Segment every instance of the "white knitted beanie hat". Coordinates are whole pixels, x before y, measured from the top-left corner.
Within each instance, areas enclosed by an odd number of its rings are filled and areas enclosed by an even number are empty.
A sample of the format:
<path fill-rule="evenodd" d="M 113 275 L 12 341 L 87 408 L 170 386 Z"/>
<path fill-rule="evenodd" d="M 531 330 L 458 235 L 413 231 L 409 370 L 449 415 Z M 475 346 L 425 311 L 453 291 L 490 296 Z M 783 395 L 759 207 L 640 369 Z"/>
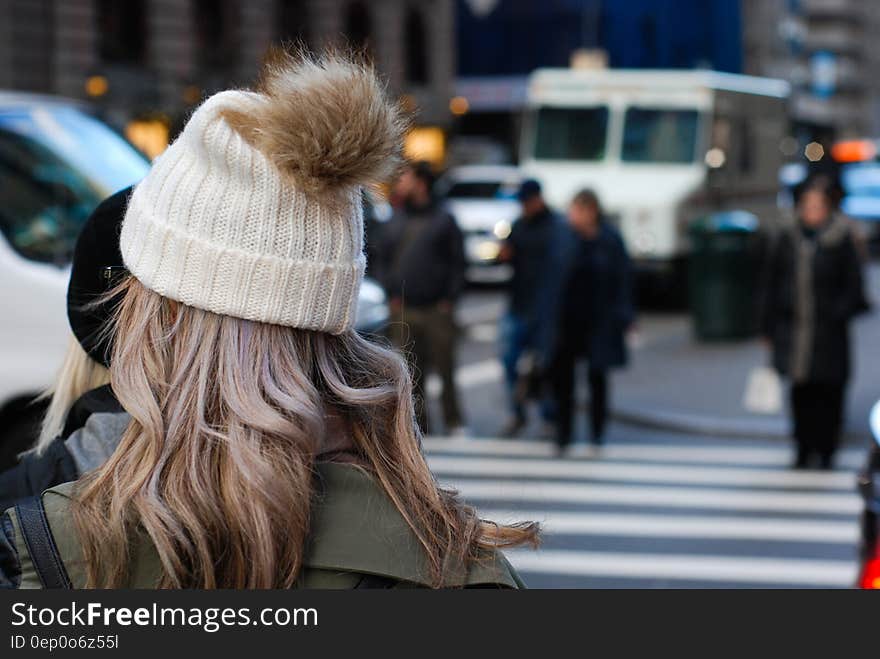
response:
<path fill-rule="evenodd" d="M 364 269 L 361 188 L 388 179 L 399 162 L 404 124 L 397 106 L 390 103 L 372 68 L 337 55 L 327 55 L 320 59 L 284 56 L 267 67 L 259 91 L 223 91 L 209 98 L 197 109 L 176 141 L 157 159 L 147 177 L 135 187 L 123 224 L 120 241 L 124 264 L 143 285 L 161 295 L 206 311 L 257 321 L 337 334 L 351 328 Z"/>

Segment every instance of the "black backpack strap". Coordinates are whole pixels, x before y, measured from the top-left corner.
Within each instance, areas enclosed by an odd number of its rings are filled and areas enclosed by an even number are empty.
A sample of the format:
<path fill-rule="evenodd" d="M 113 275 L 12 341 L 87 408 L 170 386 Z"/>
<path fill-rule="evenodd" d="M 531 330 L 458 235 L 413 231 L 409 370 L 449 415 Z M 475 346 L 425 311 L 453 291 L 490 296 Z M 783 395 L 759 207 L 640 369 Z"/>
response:
<path fill-rule="evenodd" d="M 41 495 L 24 499 L 18 502 L 15 507 L 24 541 L 38 576 L 44 588 L 51 589 L 71 589 L 72 585 L 61 559 L 49 527 Z"/>

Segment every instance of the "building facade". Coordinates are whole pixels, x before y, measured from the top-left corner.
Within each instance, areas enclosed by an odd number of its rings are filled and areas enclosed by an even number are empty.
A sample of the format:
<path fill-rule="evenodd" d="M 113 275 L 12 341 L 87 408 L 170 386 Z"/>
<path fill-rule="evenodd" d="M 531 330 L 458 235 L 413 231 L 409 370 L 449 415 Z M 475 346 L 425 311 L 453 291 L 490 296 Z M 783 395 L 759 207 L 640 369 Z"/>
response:
<path fill-rule="evenodd" d="M 313 48 L 345 42 L 368 51 L 394 94 L 406 95 L 419 123 L 445 125 L 454 83 L 454 0 L 124 0 L 0 0 L 0 88 L 50 93 L 77 98 L 92 97 L 117 124 L 141 113 L 157 112 L 180 117 L 207 94 L 230 85 L 247 85 L 253 78 L 271 45 L 300 41 Z"/>
<path fill-rule="evenodd" d="M 792 84 L 791 117 L 802 134 L 820 138 L 859 136 L 876 136 L 880 131 L 880 79 L 876 74 L 880 59 L 880 42 L 877 38 L 880 19 L 875 0 L 742 0 L 744 30 L 743 38 L 746 73 L 786 79 Z"/>

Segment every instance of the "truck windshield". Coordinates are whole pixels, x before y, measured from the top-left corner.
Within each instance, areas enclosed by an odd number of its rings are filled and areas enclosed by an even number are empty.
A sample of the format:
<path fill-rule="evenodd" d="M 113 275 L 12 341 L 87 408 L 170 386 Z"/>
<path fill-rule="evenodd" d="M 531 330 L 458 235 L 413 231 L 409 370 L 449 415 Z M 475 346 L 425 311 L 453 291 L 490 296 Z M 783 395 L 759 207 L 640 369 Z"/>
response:
<path fill-rule="evenodd" d="M 626 112 L 622 151 L 622 160 L 627 162 L 662 163 L 689 163 L 695 160 L 698 122 L 698 112 L 693 110 L 636 108 L 629 108 Z"/>
<path fill-rule="evenodd" d="M 79 230 L 92 211 L 105 197 L 136 182 L 146 174 L 150 165 L 144 157 L 103 123 L 70 106 L 39 106 L 34 108 L 0 110 L 0 231 L 13 248 L 24 257 L 37 261 L 64 264 L 69 261 Z"/>
<path fill-rule="evenodd" d="M 515 199 L 516 193 L 519 186 L 518 182 L 486 181 L 460 181 L 451 185 L 445 196 L 454 199 Z"/>
<path fill-rule="evenodd" d="M 608 111 L 607 107 L 575 108 L 542 107 L 538 109 L 535 118 L 535 132 L 534 155 L 536 159 L 557 160 L 602 160 L 605 155 L 607 137 Z"/>

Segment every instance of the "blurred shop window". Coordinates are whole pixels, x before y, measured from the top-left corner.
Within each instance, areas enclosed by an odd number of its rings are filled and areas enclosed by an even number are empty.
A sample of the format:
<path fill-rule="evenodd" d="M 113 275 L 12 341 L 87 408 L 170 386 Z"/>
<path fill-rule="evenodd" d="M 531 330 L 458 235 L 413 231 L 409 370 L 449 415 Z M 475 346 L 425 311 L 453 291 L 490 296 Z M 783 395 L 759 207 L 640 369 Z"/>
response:
<path fill-rule="evenodd" d="M 372 22 L 367 3 L 358 1 L 349 3 L 346 10 L 344 26 L 346 36 L 351 46 L 355 49 L 364 51 L 370 54 L 371 44 Z"/>
<path fill-rule="evenodd" d="M 99 55 L 104 62 L 137 65 L 142 65 L 146 62 L 148 40 L 146 3 L 142 0 L 129 0 L 122 2 L 115 0 L 99 0 L 96 5 L 98 44 Z"/>
<path fill-rule="evenodd" d="M 222 78 L 233 66 L 237 58 L 238 45 L 237 40 L 237 23 L 238 3 L 231 0 L 195 0 L 193 5 L 197 52 L 199 70 L 204 74 L 220 74 L 221 79 L 210 84 L 216 85 L 226 84 Z"/>
<path fill-rule="evenodd" d="M 422 12 L 416 6 L 410 6 L 407 11 L 405 22 L 406 72 L 406 83 L 417 85 L 426 85 L 429 81 L 429 64 L 428 59 L 427 36 Z"/>
<path fill-rule="evenodd" d="M 435 126 L 419 126 L 410 130 L 405 139 L 404 148 L 404 156 L 413 161 L 427 161 L 437 168 L 442 167 L 445 160 L 446 148 L 444 131 L 440 128 Z"/>
<path fill-rule="evenodd" d="M 133 119 L 125 126 L 124 135 L 129 142 L 151 160 L 159 156 L 167 147 L 170 141 L 170 131 L 169 120 L 162 115 L 143 116 Z"/>
<path fill-rule="evenodd" d="M 739 171 L 744 174 L 752 172 L 754 168 L 754 152 L 755 146 L 753 138 L 753 132 L 749 120 L 742 120 L 740 127 L 740 141 L 738 158 L 739 164 Z"/>
<path fill-rule="evenodd" d="M 6 6 L 10 25 L 15 26 L 9 35 L 10 43 L 7 53 L 8 61 L 8 83 L 12 88 L 39 92 L 43 92 L 54 87 L 54 74 L 53 59 L 55 55 L 54 38 L 56 28 L 54 0 L 29 0 L 25 2 L 0 2 L 0 6 Z M 8 17 L 2 16 L 0 24 Z"/>
<path fill-rule="evenodd" d="M 690 163 L 695 160 L 697 138 L 698 112 L 694 110 L 677 110 L 638 108 L 630 108 L 626 111 L 623 141 L 622 160 L 627 162 L 658 163 Z"/>
<path fill-rule="evenodd" d="M 538 109 L 535 120 L 536 124 L 534 154 L 536 159 L 563 160 L 603 160 L 605 153 L 609 110 L 605 107 L 583 108 L 567 108 L 543 107 Z"/>
<path fill-rule="evenodd" d="M 279 0 L 277 7 L 278 12 L 277 17 L 278 32 L 277 37 L 285 45 L 301 44 L 308 47 L 311 41 L 309 3 L 307 0 Z"/>

